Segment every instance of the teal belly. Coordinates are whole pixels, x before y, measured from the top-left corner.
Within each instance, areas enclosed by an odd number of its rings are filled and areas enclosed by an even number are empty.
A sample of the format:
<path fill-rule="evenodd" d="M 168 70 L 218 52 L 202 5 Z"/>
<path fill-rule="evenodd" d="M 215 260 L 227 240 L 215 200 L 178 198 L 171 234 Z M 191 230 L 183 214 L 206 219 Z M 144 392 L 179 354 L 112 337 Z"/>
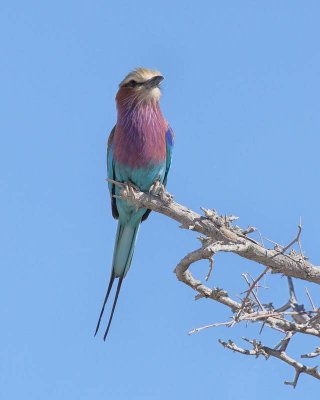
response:
<path fill-rule="evenodd" d="M 148 192 L 154 182 L 155 183 L 158 179 L 162 184 L 165 174 L 166 163 L 164 162 L 157 165 L 150 165 L 147 167 L 134 168 L 122 165 L 116 163 L 114 171 L 116 180 L 120 182 L 126 182 L 130 181 L 142 191 L 144 192 Z M 137 210 L 133 205 L 124 200 L 117 199 L 116 202 L 120 221 L 125 224 L 132 224 L 134 227 L 141 219 L 146 210 L 145 208 Z M 117 196 L 120 194 L 120 188 L 116 187 L 115 191 Z"/>

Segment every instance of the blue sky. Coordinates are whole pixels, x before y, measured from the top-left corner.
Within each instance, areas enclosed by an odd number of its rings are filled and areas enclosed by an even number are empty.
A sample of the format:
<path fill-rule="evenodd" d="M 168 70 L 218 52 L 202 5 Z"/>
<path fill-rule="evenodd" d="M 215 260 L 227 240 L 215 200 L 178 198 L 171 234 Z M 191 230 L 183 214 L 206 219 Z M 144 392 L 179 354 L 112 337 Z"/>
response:
<path fill-rule="evenodd" d="M 2 326 L 0 333 L 0 396 L 4 399 L 118 399 L 209 398 L 284 399 L 318 398 L 318 382 L 304 375 L 295 391 L 282 384 L 293 376 L 292 370 L 276 360 L 256 360 L 225 351 L 216 340 L 258 336 L 258 327 L 215 328 L 190 337 L 186 333 L 194 327 L 228 319 L 230 313 L 221 306 L 207 300 L 194 301 L 194 293 L 176 280 L 172 270 L 185 254 L 199 246 L 195 234 L 178 229 L 178 224 L 154 213 L 141 229 L 132 267 L 124 283 L 108 341 L 104 342 L 93 334 L 109 275 L 116 224 L 111 215 L 106 183 L 105 150 L 107 137 L 116 119 L 114 99 L 118 83 L 128 71 L 137 66 L 157 67 L 164 75 L 162 109 L 177 136 L 168 188 L 178 201 L 196 210 L 201 206 L 241 216 L 240 224 L 257 226 L 264 236 L 285 244 L 295 235 L 300 215 L 303 220 L 303 248 L 313 263 L 319 263 L 319 118 L 320 68 L 319 37 L 319 2 L 279 1 L 184 2 L 114 1 L 59 1 L 51 2 L 10 0 L 0 3 L 1 147 L 0 201 L 2 273 L 0 299 Z M 260 267 L 234 256 L 218 256 L 210 285 L 226 288 L 234 297 L 246 288 L 240 274 L 247 271 L 256 276 L 262 271 Z M 287 291 L 284 278 L 267 276 L 264 283 L 271 288 L 263 293 L 265 300 L 276 299 L 279 306 L 286 301 Z M 290 350 L 294 356 L 312 350 L 318 342 L 298 340 Z M 266 330 L 260 338 L 271 347 L 282 337 Z M 192 269 L 200 279 L 205 276 L 208 264 L 202 263 Z M 301 301 L 305 302 L 305 283 L 297 281 L 296 285 Z M 319 288 L 309 284 L 314 300 L 320 303 Z"/>

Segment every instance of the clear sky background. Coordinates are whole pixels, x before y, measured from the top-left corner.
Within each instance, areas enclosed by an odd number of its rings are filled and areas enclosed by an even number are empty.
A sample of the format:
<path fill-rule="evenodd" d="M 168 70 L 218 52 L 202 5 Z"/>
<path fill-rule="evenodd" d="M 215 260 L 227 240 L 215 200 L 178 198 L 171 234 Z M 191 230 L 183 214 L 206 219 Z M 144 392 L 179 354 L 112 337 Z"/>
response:
<path fill-rule="evenodd" d="M 215 328 L 190 337 L 186 333 L 195 327 L 228 319 L 231 312 L 209 300 L 194 301 L 194 292 L 177 281 L 172 271 L 182 256 L 200 246 L 194 233 L 180 230 L 177 223 L 154 213 L 142 226 L 131 270 L 125 281 L 107 342 L 93 335 L 109 276 L 116 225 L 110 214 L 109 197 L 105 181 L 106 141 L 116 119 L 114 99 L 118 84 L 128 71 L 138 66 L 157 68 L 164 74 L 162 110 L 177 135 L 168 187 L 178 201 L 196 210 L 201 206 L 241 216 L 240 224 L 258 226 L 263 235 L 286 245 L 294 236 L 301 215 L 304 228 L 302 240 L 304 250 L 315 265 L 320 262 L 319 213 L 320 5 L 318 1 L 191 1 L 64 1 L 4 1 L 0 3 L 1 146 L 0 165 L 1 270 L 0 399 L 60 400 L 105 399 L 236 399 L 318 399 L 320 383 L 304 375 L 295 391 L 282 383 L 293 378 L 293 370 L 276 360 L 257 360 L 224 350 L 216 340 L 232 338 L 242 345 L 240 336 L 258 337 L 258 327 Z M 210 285 L 225 288 L 234 297 L 246 288 L 240 273 L 250 271 L 256 277 L 263 269 L 236 256 L 217 256 Z M 286 280 L 269 275 L 264 281 L 263 301 L 276 300 L 278 307 L 287 301 Z M 318 343 L 312 338 L 288 349 L 294 356 L 313 350 Z M 283 337 L 265 330 L 260 338 L 272 347 Z M 305 282 L 296 282 L 299 300 L 306 303 Z M 201 280 L 207 272 L 207 263 L 192 268 Z M 319 288 L 308 284 L 315 301 L 320 304 Z"/>

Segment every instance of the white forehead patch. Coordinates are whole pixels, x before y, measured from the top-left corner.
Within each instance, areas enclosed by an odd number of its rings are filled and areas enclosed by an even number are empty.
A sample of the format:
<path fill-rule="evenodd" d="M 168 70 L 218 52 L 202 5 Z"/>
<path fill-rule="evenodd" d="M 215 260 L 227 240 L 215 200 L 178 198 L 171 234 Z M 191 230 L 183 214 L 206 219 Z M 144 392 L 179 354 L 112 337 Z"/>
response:
<path fill-rule="evenodd" d="M 139 83 L 144 82 L 154 77 L 154 76 L 158 76 L 162 74 L 158 71 L 144 68 L 137 68 L 128 74 L 120 84 L 120 87 L 124 85 L 130 81 L 130 80 L 134 80 Z"/>

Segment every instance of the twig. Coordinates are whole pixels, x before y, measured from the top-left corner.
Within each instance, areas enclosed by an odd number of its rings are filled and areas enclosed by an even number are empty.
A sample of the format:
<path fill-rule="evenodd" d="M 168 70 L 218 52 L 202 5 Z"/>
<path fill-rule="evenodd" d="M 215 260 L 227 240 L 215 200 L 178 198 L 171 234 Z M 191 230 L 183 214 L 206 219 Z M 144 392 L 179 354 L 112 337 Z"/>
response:
<path fill-rule="evenodd" d="M 274 347 L 274 350 L 278 350 L 282 352 L 282 351 L 286 351 L 288 345 L 290 341 L 295 333 L 290 331 L 286 333 L 285 337 L 281 340 L 279 344 Z"/>
<path fill-rule="evenodd" d="M 264 310 L 265 312 L 265 310 L 262 304 L 258 298 L 256 293 L 253 290 L 252 293 L 257 303 L 263 312 Z M 244 278 L 249 287 L 250 287 L 251 284 L 250 283 L 246 275 L 247 274 L 242 274 L 242 275 Z"/>
<path fill-rule="evenodd" d="M 205 281 L 208 281 L 211 275 L 213 268 L 213 262 L 214 264 L 213 258 L 213 254 L 209 259 L 209 269 L 207 274 L 205 278 Z"/>
<path fill-rule="evenodd" d="M 309 292 L 308 288 L 306 288 L 306 292 L 311 305 L 313 310 L 316 311 L 317 311 L 317 309 L 313 301 Z"/>
<path fill-rule="evenodd" d="M 300 237 L 302 230 L 301 220 L 300 218 L 300 222 L 298 226 L 298 231 L 296 236 L 288 245 L 283 248 L 281 252 L 284 254 L 292 245 L 293 247 L 293 244 L 298 243 L 299 243 L 300 239 Z"/>
<path fill-rule="evenodd" d="M 198 328 L 194 328 L 194 329 L 188 332 L 188 335 L 191 335 L 202 331 L 206 329 L 215 327 L 224 326 L 231 327 L 232 325 L 232 321 L 226 321 L 228 322 L 215 323 L 204 326 Z"/>
<path fill-rule="evenodd" d="M 320 347 L 317 347 L 314 352 L 309 353 L 302 355 L 301 354 L 301 358 L 312 358 L 316 357 L 320 355 Z"/>
<path fill-rule="evenodd" d="M 317 369 L 317 367 L 309 367 L 300 363 L 294 359 L 289 356 L 283 351 L 276 350 L 263 345 L 259 341 L 243 338 L 243 340 L 248 341 L 253 347 L 253 349 L 249 350 L 244 349 L 238 346 L 232 341 L 225 342 L 220 339 L 219 342 L 224 347 L 236 352 L 247 355 L 252 355 L 258 357 L 261 355 L 267 359 L 267 358 L 271 356 L 277 358 L 291 366 L 295 369 L 295 376 L 293 381 L 285 381 L 284 383 L 291 386 L 296 387 L 300 374 L 303 373 L 313 376 L 315 378 L 320 380 L 320 373 Z"/>
<path fill-rule="evenodd" d="M 268 272 L 270 268 L 268 266 L 253 282 L 249 288 L 247 292 L 247 294 L 243 300 L 242 303 L 241 307 L 236 316 L 235 319 L 236 320 L 239 318 L 246 305 L 247 301 L 257 284 L 264 275 Z"/>

